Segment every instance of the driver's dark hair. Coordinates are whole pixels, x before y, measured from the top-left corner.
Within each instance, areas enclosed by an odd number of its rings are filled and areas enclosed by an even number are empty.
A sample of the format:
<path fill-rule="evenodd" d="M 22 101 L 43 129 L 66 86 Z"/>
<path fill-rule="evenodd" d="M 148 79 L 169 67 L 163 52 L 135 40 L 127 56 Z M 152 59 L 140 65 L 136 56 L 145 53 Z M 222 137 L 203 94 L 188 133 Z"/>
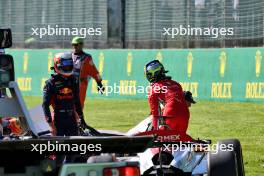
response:
<path fill-rule="evenodd" d="M 162 76 L 160 80 L 171 80 L 172 78 L 173 77 L 169 76 L 164 75 L 163 78 Z"/>
<path fill-rule="evenodd" d="M 157 82 L 163 80 L 171 80 L 172 79 L 171 76 L 167 76 L 166 74 L 168 71 L 163 70 L 163 72 L 156 78 L 155 82 Z"/>

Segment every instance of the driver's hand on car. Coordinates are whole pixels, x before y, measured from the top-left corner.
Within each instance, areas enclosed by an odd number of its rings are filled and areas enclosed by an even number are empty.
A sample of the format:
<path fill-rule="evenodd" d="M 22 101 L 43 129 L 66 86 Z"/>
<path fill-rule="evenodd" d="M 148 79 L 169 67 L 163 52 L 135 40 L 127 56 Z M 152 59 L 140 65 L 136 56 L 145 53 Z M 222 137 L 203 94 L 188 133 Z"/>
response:
<path fill-rule="evenodd" d="M 56 130 L 54 124 L 55 123 L 53 123 L 51 118 L 46 117 L 46 120 L 50 128 L 52 135 L 56 136 L 54 135 L 56 135 Z"/>
<path fill-rule="evenodd" d="M 56 135 L 56 131 L 54 126 L 52 122 L 50 123 L 48 123 L 51 131 L 51 133 L 54 137 Z"/>
<path fill-rule="evenodd" d="M 78 126 L 82 128 L 82 129 L 86 129 L 87 127 L 86 123 L 85 122 L 83 117 L 80 117 L 78 124 Z"/>

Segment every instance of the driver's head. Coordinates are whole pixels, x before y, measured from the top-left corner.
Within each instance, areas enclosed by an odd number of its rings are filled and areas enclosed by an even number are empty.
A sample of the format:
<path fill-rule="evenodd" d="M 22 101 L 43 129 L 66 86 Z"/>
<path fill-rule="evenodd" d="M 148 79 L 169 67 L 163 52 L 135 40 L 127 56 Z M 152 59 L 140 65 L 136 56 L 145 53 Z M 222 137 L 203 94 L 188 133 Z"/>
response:
<path fill-rule="evenodd" d="M 148 81 L 151 83 L 157 82 L 161 80 L 166 78 L 166 74 L 164 74 L 168 72 L 169 71 L 165 71 L 164 67 L 158 60 L 154 60 L 146 64 L 145 69 L 145 75 Z"/>
<path fill-rule="evenodd" d="M 63 53 L 59 53 L 55 55 L 54 60 L 54 69 L 56 73 L 61 75 L 65 77 L 68 77 L 72 75 L 73 73 L 73 65 L 72 54 L 70 52 L 67 52 Z"/>
<path fill-rule="evenodd" d="M 79 37 L 75 37 L 73 38 L 71 43 L 73 48 L 73 52 L 76 54 L 79 54 L 83 52 L 83 45 L 84 43 L 83 38 Z"/>
<path fill-rule="evenodd" d="M 184 94 L 186 102 L 188 107 L 191 107 L 191 104 L 195 104 L 197 102 L 195 101 L 194 100 L 192 94 L 190 91 L 184 91 Z"/>

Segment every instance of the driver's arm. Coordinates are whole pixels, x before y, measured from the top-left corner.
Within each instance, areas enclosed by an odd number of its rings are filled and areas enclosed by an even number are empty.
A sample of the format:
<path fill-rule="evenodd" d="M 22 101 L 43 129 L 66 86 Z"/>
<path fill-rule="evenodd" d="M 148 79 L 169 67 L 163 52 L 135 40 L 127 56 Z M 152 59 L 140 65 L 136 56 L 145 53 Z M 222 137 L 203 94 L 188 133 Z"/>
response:
<path fill-rule="evenodd" d="M 80 102 L 79 91 L 79 86 L 75 80 L 75 77 L 74 80 L 74 98 L 75 110 L 79 117 L 82 122 L 86 122 L 84 120 L 82 107 Z"/>
<path fill-rule="evenodd" d="M 158 129 L 158 119 L 160 114 L 159 111 L 159 103 L 157 94 L 153 91 L 149 94 L 149 103 L 152 116 L 152 123 L 155 131 L 156 130 Z"/>
<path fill-rule="evenodd" d="M 47 122 L 50 124 L 52 123 L 52 119 L 50 109 L 49 107 L 51 103 L 52 97 L 52 88 L 51 84 L 47 81 L 46 80 L 45 85 L 43 89 L 43 101 L 42 106 L 45 117 Z"/>

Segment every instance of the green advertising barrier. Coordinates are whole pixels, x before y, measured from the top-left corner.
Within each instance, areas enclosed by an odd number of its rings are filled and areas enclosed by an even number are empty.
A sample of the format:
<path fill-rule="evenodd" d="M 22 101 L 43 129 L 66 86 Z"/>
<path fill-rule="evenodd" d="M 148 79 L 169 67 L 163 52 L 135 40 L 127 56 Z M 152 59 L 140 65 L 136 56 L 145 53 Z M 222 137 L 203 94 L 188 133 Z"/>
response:
<path fill-rule="evenodd" d="M 87 96 L 92 97 L 117 98 L 138 98 L 140 99 L 147 98 L 148 84 L 144 76 L 144 65 L 153 59 L 159 59 L 169 71 L 168 75 L 182 84 L 183 89 L 191 91 L 196 99 L 201 100 L 238 101 L 264 101 L 264 77 L 263 60 L 264 48 L 228 48 L 224 49 L 170 49 L 152 50 L 142 49 L 144 50 L 129 49 L 85 50 L 93 56 L 94 62 L 103 78 L 103 82 L 107 89 L 104 95 L 97 94 L 95 81 L 91 80 L 88 88 Z M 10 49 L 6 51 L 14 56 L 16 79 L 21 90 L 24 95 L 41 96 L 43 84 L 50 76 L 51 72 L 49 68 L 52 66 L 54 54 L 68 50 L 44 49 Z"/>

